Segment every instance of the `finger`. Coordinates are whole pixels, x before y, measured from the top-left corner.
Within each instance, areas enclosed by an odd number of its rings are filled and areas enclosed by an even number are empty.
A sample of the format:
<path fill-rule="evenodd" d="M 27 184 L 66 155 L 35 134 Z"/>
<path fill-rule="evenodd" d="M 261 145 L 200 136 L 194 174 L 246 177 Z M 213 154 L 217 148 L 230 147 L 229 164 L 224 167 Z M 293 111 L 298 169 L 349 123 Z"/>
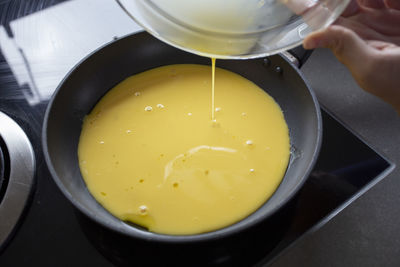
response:
<path fill-rule="evenodd" d="M 373 94 L 380 97 L 384 100 L 396 107 L 400 115 L 400 102 L 398 80 L 400 68 L 400 47 L 386 44 L 380 41 L 371 41 L 367 43 L 363 40 L 353 31 L 347 28 L 337 25 L 332 25 L 323 31 L 315 32 L 311 34 L 305 39 L 303 44 L 305 48 L 325 47 L 331 49 L 339 60 L 347 66 L 354 78 L 360 86 L 360 87 Z M 382 70 L 383 75 L 376 75 L 376 71 L 377 67 Z"/>
<path fill-rule="evenodd" d="M 396 44 L 400 46 L 400 29 L 398 25 L 400 25 L 400 16 L 396 16 L 396 12 L 400 14 L 397 10 L 393 12 L 375 12 L 374 17 L 373 15 L 374 20 L 371 20 L 370 14 L 359 14 L 350 18 L 338 18 L 335 24 L 348 28 L 352 30 L 358 34 L 362 39 L 369 40 L 378 40 L 386 42 L 390 42 Z"/>
<path fill-rule="evenodd" d="M 360 9 L 360 7 L 357 1 L 355 0 L 351 0 L 350 2 L 343 13 L 342 14 L 343 17 L 348 17 L 353 15 L 357 13 Z"/>
<path fill-rule="evenodd" d="M 400 0 L 384 0 L 384 4 L 385 3 L 387 7 L 398 10 L 400 10 Z"/>
<path fill-rule="evenodd" d="M 385 36 L 374 30 L 370 27 L 365 27 L 365 24 L 358 21 L 354 19 L 350 19 L 340 18 L 335 22 L 335 25 L 338 25 L 351 30 L 358 34 L 362 39 L 367 40 L 373 40 L 388 41 L 386 36 Z"/>
<path fill-rule="evenodd" d="M 315 32 L 306 37 L 303 43 L 304 49 L 311 49 L 321 47 L 327 48 L 331 49 L 339 60 L 350 68 L 355 64 L 359 64 L 361 59 L 368 58 L 369 54 L 371 53 L 370 48 L 357 34 L 350 30 L 344 27 L 337 25 L 333 25 L 322 31 Z"/>
<path fill-rule="evenodd" d="M 385 4 L 383 0 L 358 0 L 359 4 L 362 6 L 370 8 L 379 9 L 385 8 Z"/>

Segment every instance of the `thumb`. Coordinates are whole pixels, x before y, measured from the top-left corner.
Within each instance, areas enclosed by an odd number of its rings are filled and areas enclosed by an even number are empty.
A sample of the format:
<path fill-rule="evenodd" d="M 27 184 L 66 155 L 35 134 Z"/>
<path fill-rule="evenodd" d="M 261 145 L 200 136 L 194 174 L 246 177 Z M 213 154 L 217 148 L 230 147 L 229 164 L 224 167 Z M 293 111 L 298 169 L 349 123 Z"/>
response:
<path fill-rule="evenodd" d="M 338 59 L 340 61 L 349 67 L 358 62 L 359 64 L 360 59 L 367 58 L 371 52 L 369 47 L 366 42 L 359 37 L 356 33 L 342 26 L 338 25 L 332 25 L 325 30 L 312 33 L 304 39 L 303 45 L 305 49 L 311 49 L 318 48 L 322 47 L 331 49 L 335 55 Z"/>

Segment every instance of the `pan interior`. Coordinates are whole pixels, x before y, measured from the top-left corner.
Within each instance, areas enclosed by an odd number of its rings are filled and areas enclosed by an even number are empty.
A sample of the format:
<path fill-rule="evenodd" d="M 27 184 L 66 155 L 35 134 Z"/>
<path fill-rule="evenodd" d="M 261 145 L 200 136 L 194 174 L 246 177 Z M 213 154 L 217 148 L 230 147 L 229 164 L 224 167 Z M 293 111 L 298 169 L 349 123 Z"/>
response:
<path fill-rule="evenodd" d="M 123 38 L 112 43 L 99 50 L 80 63 L 61 84 L 48 108 L 44 126 L 44 151 L 54 179 L 60 188 L 76 207 L 92 218 L 113 229 L 133 236 L 147 238 L 157 238 L 158 235 L 133 227 L 115 218 L 96 202 L 87 189 L 80 173 L 77 155 L 77 150 L 83 119 L 102 96 L 110 89 L 129 76 L 160 66 L 175 64 L 210 64 L 210 59 L 197 56 L 181 51 L 164 44 L 145 33 L 141 33 Z M 270 63 L 267 67 L 262 59 L 242 61 L 221 60 L 217 61 L 218 67 L 230 70 L 241 75 L 257 84 L 273 97 L 280 106 L 283 112 L 290 131 L 291 146 L 296 153 L 292 153 L 292 159 L 282 183 L 268 202 L 247 218 L 227 228 L 217 231 L 221 235 L 237 231 L 253 223 L 265 218 L 288 201 L 304 182 L 312 166 L 320 145 L 321 125 L 319 114 L 319 108 L 305 82 L 296 70 L 280 56 L 270 56 Z M 276 67 L 280 67 L 282 71 L 276 73 Z"/>

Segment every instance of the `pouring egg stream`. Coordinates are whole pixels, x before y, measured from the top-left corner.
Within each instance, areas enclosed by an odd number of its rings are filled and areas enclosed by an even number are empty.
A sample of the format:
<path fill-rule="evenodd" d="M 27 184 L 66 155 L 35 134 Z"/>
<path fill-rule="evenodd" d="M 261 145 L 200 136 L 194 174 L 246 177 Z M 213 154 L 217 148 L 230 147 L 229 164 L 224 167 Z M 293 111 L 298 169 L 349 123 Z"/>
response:
<path fill-rule="evenodd" d="M 78 147 L 78 155 L 81 172 L 89 191 L 102 206 L 119 219 L 141 226 L 152 232 L 173 235 L 185 235 L 198 234 L 221 229 L 237 222 L 254 212 L 268 200 L 282 181 L 289 161 L 290 151 L 289 131 L 280 107 L 267 93 L 250 81 L 232 72 L 215 67 L 215 58 L 211 66 L 184 64 L 159 67 L 131 76 L 110 90 L 84 119 Z"/>

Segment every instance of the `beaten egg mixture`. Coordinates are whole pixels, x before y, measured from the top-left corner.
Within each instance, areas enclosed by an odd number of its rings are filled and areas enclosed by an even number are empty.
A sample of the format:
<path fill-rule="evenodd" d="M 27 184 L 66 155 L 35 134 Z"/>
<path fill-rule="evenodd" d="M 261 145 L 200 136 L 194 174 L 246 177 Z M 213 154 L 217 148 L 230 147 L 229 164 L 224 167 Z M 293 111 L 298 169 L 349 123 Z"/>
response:
<path fill-rule="evenodd" d="M 84 120 L 78 148 L 78 156 L 82 175 L 90 192 L 101 205 L 116 217 L 140 226 L 157 233 L 177 235 L 197 234 L 226 227 L 248 216 L 266 202 L 278 187 L 285 173 L 289 161 L 290 145 L 288 128 L 281 110 L 277 103 L 259 87 L 241 76 L 216 67 L 215 94 L 215 108 L 210 111 L 211 87 L 210 66 L 186 65 L 164 66 L 135 75 L 120 83 L 102 98 Z"/>

